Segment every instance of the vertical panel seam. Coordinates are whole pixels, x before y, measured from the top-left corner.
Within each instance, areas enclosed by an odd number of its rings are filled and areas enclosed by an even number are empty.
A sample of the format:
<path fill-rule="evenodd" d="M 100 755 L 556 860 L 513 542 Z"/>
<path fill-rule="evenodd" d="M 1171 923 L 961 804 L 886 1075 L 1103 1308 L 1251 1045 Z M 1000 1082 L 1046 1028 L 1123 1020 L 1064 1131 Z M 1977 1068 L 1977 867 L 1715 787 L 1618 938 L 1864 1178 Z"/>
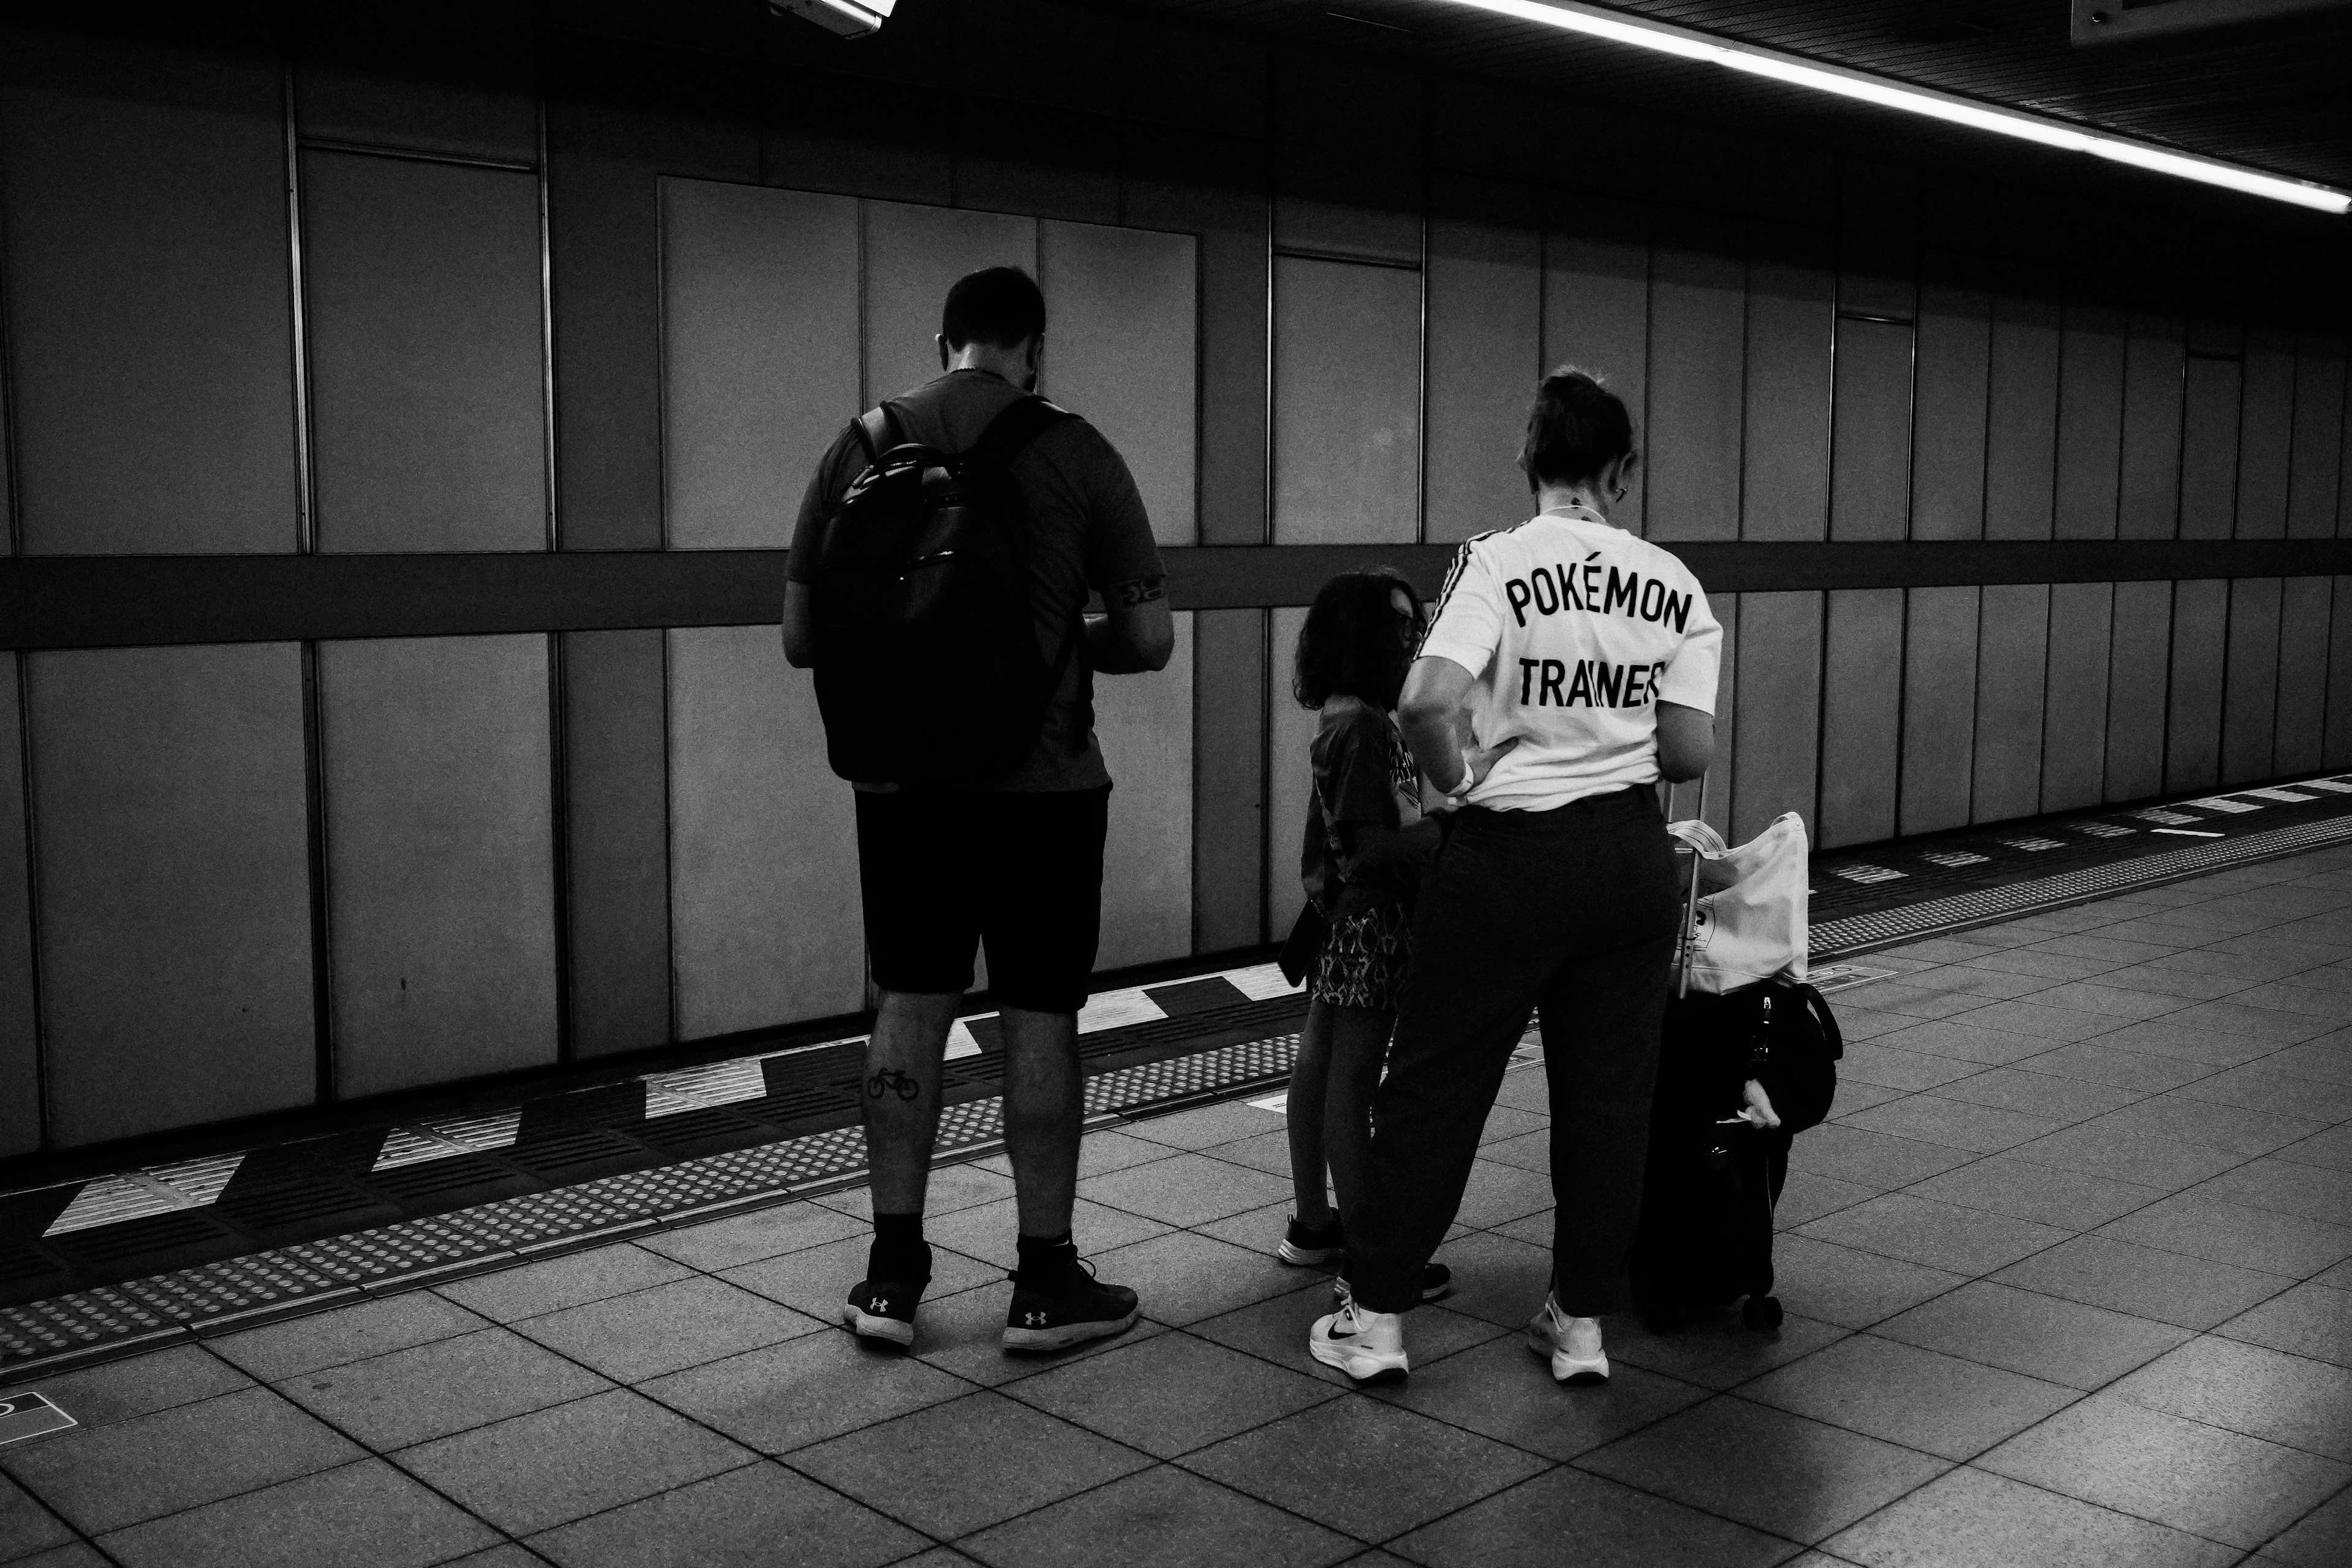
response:
<path fill-rule="evenodd" d="M 553 287 L 551 256 L 551 184 L 548 143 L 547 95 L 542 79 L 535 97 L 535 181 L 538 225 L 543 455 L 546 547 L 551 552 L 561 548 L 555 397 L 555 350 L 553 326 Z M 534 57 L 535 73 L 541 63 Z"/>
<path fill-rule="evenodd" d="M 571 1062 L 576 1055 L 572 987 L 576 968 L 572 946 L 570 792 L 568 786 L 569 730 L 567 717 L 566 634 L 552 631 L 544 634 L 548 668 L 548 706 L 551 920 L 553 942 L 556 1056 L 558 1062 Z"/>
<path fill-rule="evenodd" d="M 300 174 L 301 151 L 295 114 L 295 70 L 290 56 L 282 65 L 281 106 L 284 125 L 289 285 L 290 339 L 297 489 L 296 552 L 315 553 L 318 548 L 317 489 L 311 426 L 302 184 Z"/>
<path fill-rule="evenodd" d="M 1273 683 L 1274 610 L 1257 611 L 1260 621 L 1262 699 L 1259 745 L 1259 790 L 1258 835 L 1260 944 L 1272 942 L 1274 865 L 1271 838 L 1274 778 L 1272 758 L 1275 693 Z"/>
<path fill-rule="evenodd" d="M 319 665 L 320 643 L 307 640 L 299 645 L 305 783 L 305 818 L 312 968 L 315 1094 L 318 1103 L 333 1104 L 339 1097 L 331 910 L 327 819 L 327 789 L 323 753 L 323 701 Z"/>
<path fill-rule="evenodd" d="M 677 952 L 674 785 L 677 743 L 672 709 L 671 647 L 675 628 L 658 630 L 662 732 L 662 887 L 665 913 L 665 945 L 666 1007 L 668 1040 L 674 1043 L 681 1037 L 680 994 Z"/>
<path fill-rule="evenodd" d="M 51 1098 L 47 1030 L 46 991 L 43 982 L 40 882 L 34 769 L 33 710 L 30 697 L 32 655 L 19 652 L 12 654 L 12 677 L 19 718 L 18 761 L 22 783 L 23 812 L 18 829 L 23 834 L 26 869 L 24 893 L 26 900 L 26 955 L 34 1062 L 37 1148 L 49 1150 L 55 1119 Z"/>
<path fill-rule="evenodd" d="M 1415 543 L 1427 543 L 1429 460 L 1431 282 L 1430 162 L 1428 142 L 1431 132 L 1430 79 L 1424 72 L 1416 78 L 1421 90 L 1421 166 L 1419 172 L 1419 258 L 1418 288 L 1419 316 L 1417 380 L 1418 399 L 1415 487 Z"/>

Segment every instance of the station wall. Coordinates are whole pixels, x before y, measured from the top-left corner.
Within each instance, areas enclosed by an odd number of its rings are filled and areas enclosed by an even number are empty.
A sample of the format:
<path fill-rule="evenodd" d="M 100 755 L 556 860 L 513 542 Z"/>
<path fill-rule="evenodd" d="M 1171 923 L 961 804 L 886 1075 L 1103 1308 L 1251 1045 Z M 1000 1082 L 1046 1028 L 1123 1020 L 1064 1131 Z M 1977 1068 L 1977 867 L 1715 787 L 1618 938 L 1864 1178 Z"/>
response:
<path fill-rule="evenodd" d="M 1622 517 L 1664 544 L 1892 546 L 2090 542 L 2324 540 L 2352 535 L 2343 316 L 2203 255 L 2142 248 L 2153 217 L 1686 126 L 1139 17 L 993 0 L 921 10 L 852 57 L 782 21 L 759 34 L 627 38 L 582 7 L 450 6 L 419 24 L 476 75 L 452 80 L 368 17 L 294 37 L 226 14 L 201 39 L 19 29 L 0 41 L 0 280 L 10 552 L 16 558 L 479 554 L 488 595 L 507 559 L 556 552 L 779 552 L 815 453 L 859 407 L 932 374 L 937 306 L 955 275 L 1001 260 L 1037 271 L 1053 310 L 1044 390 L 1097 422 L 1129 458 L 1165 548 L 1348 546 L 1368 564 L 1513 524 L 1528 510 L 1512 459 L 1533 380 L 1563 361 L 1599 371 L 1633 405 L 1647 460 Z M 847 789 L 826 771 L 808 681 L 782 666 L 773 625 L 572 624 L 457 636 L 444 605 L 419 602 L 408 631 L 167 647 L 11 643 L 0 736 L 0 1157 L 854 1014 L 866 1002 Z M 1674 802 L 1740 839 L 1791 809 L 1832 846 L 2352 763 L 2352 579 L 2330 574 L 1949 582 L 1912 549 L 1853 585 L 1727 588 L 1717 767 Z M 1160 676 L 1098 680 L 1098 726 L 1117 779 L 1102 963 L 1114 969 L 1261 944 L 1295 914 L 1308 720 L 1287 692 L 1303 593 L 1272 589 L 1180 605 L 1180 656 Z M 943 61 L 997 60 L 985 114 Z"/>

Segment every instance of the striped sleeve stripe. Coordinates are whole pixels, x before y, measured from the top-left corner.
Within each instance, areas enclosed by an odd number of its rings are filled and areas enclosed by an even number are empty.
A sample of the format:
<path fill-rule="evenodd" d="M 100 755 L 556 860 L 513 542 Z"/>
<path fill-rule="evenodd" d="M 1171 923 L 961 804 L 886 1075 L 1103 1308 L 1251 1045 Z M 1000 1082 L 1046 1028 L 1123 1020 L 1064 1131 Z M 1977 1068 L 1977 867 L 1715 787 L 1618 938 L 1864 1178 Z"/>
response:
<path fill-rule="evenodd" d="M 1508 531 L 1494 530 L 1475 535 L 1463 542 L 1448 571 L 1436 600 L 1428 616 L 1421 644 L 1416 646 L 1415 653 L 1418 658 L 1431 631 L 1434 629 L 1470 559 L 1474 546 L 1486 539 Z"/>

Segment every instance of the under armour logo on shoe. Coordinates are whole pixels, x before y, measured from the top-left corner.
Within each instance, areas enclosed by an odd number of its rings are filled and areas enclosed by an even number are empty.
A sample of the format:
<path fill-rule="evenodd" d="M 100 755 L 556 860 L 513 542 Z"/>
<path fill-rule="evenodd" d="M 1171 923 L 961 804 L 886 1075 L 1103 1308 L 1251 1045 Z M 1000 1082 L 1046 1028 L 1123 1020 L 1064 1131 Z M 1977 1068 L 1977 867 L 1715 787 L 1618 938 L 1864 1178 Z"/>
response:
<path fill-rule="evenodd" d="M 1025 1314 L 1026 1325 L 1032 1327 L 1041 1327 L 1046 1322 L 1046 1313 L 1040 1311 L 1030 1311 Z"/>
<path fill-rule="evenodd" d="M 871 1301 L 870 1311 L 877 1313 L 887 1313 L 891 1308 L 887 1298 L 876 1298 Z"/>

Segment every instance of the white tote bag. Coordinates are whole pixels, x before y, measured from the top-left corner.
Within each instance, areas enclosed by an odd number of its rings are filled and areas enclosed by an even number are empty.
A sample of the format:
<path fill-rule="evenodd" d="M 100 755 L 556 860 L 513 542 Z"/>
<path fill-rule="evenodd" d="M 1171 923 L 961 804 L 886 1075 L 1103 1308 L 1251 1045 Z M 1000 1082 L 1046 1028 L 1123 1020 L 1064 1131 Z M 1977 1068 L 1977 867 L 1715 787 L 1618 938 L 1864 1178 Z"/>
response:
<path fill-rule="evenodd" d="M 1667 831 L 1695 850 L 1699 889 L 1685 960 L 1689 990 L 1720 994 L 1777 976 L 1801 983 L 1808 977 L 1808 839 L 1801 817 L 1790 812 L 1780 816 L 1750 843 L 1729 848 L 1712 826 L 1697 819 L 1669 824 Z"/>

